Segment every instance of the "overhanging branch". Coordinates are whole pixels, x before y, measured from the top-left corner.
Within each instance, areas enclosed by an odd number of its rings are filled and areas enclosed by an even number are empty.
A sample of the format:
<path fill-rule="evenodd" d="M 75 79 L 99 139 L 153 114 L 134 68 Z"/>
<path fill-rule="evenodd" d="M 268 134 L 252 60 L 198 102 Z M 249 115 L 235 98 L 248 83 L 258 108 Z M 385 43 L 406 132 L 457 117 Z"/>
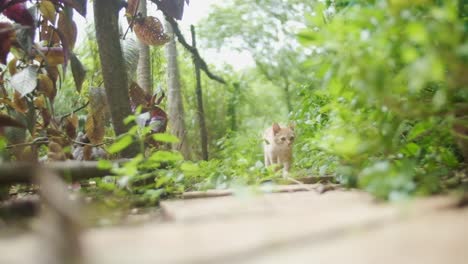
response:
<path fill-rule="evenodd" d="M 226 84 L 226 82 L 223 78 L 216 75 L 211 72 L 208 67 L 206 62 L 204 60 L 200 55 L 197 48 L 195 48 L 192 46 L 186 41 L 179 28 L 177 21 L 176 21 L 164 11 L 160 8 L 160 2 L 157 0 L 150 0 L 157 5 L 159 10 L 164 14 L 166 20 L 169 22 L 173 29 L 174 34 L 176 35 L 180 44 L 191 53 L 200 64 L 200 69 L 205 72 L 206 75 L 211 79 L 223 84 Z"/>

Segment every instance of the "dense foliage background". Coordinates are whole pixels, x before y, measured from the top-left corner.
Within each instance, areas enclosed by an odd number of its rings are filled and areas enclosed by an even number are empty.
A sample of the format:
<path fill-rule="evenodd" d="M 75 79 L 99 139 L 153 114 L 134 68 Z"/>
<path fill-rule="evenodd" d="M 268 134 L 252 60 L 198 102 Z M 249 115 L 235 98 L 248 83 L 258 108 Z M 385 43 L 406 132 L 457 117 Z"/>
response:
<path fill-rule="evenodd" d="M 228 82 L 225 86 L 202 75 L 202 83 L 208 132 L 210 160 L 200 161 L 200 142 L 197 118 L 194 71 L 191 55 L 179 45 L 179 61 L 188 141 L 191 147 L 191 161 L 183 161 L 179 154 L 167 151 L 155 152 L 145 161 L 143 152 L 119 172 L 124 176 L 117 181 L 98 180 L 98 185 L 110 192 L 121 186 L 154 202 L 162 195 L 170 195 L 190 190 L 259 184 L 267 180 L 280 178 L 272 170 L 263 166 L 261 132 L 274 121 L 295 123 L 297 136 L 294 153 L 295 160 L 293 177 L 334 175 L 338 181 L 351 187 L 363 188 L 380 198 L 397 200 L 414 195 L 434 194 L 459 185 L 465 176 L 463 171 L 468 152 L 467 93 L 468 78 L 467 5 L 464 1 L 420 0 L 353 0 L 302 1 L 292 0 L 229 0 L 213 8 L 210 14 L 197 25 L 199 49 L 237 50 L 251 54 L 256 66 L 236 71 L 229 64 L 214 70 Z M 91 87 L 100 86 L 102 82 L 97 45 L 91 37 L 74 50 L 87 70 L 82 92 L 76 94 L 70 76 L 65 77 L 56 99 L 55 110 L 58 114 L 68 113 L 87 100 Z M 166 87 L 164 50 L 154 47 L 151 52 L 154 87 Z M 110 149 L 117 153 L 122 142 L 117 141 Z M 162 140 L 171 143 L 177 139 L 166 137 Z M 133 138 L 143 135 L 132 129 Z M 87 113 L 82 112 L 80 118 L 84 120 Z"/>

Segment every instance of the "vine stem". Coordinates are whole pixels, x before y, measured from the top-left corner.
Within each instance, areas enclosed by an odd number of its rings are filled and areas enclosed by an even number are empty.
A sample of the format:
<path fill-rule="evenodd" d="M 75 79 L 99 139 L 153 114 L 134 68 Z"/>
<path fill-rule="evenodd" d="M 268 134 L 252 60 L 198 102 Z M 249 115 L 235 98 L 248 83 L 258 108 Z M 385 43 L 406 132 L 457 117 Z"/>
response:
<path fill-rule="evenodd" d="M 126 30 L 123 36 L 122 37 L 123 40 L 125 40 L 125 38 L 128 33 L 130 29 L 131 28 L 132 28 L 136 18 L 138 11 L 139 5 L 141 0 L 138 0 L 137 5 L 136 5 L 134 13 L 132 14 L 132 18 L 129 25 Z M 142 0 L 145 1 L 147 0 Z"/>

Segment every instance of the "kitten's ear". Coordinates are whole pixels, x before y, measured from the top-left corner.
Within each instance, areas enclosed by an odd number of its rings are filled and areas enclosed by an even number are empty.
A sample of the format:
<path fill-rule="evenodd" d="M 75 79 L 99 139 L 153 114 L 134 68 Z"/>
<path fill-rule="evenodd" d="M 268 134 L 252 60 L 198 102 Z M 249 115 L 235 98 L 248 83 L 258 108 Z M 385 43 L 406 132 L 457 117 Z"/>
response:
<path fill-rule="evenodd" d="M 281 129 L 279 125 L 277 124 L 279 123 L 273 123 L 272 128 L 274 134 L 277 134 L 280 130 Z"/>
<path fill-rule="evenodd" d="M 295 127 L 295 123 L 294 122 L 290 122 L 288 125 L 289 128 L 294 131 Z"/>

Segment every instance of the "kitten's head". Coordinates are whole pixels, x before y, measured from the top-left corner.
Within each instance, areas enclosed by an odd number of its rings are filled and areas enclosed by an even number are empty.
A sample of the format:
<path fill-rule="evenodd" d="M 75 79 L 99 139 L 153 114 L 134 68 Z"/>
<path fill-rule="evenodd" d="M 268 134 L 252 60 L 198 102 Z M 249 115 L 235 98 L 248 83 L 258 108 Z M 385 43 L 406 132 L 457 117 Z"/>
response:
<path fill-rule="evenodd" d="M 284 146 L 288 146 L 288 147 L 292 146 L 293 143 L 295 139 L 294 127 L 291 123 L 288 127 L 284 127 L 282 128 L 276 123 L 275 122 L 272 126 L 273 135 L 274 141 L 276 145 Z"/>

